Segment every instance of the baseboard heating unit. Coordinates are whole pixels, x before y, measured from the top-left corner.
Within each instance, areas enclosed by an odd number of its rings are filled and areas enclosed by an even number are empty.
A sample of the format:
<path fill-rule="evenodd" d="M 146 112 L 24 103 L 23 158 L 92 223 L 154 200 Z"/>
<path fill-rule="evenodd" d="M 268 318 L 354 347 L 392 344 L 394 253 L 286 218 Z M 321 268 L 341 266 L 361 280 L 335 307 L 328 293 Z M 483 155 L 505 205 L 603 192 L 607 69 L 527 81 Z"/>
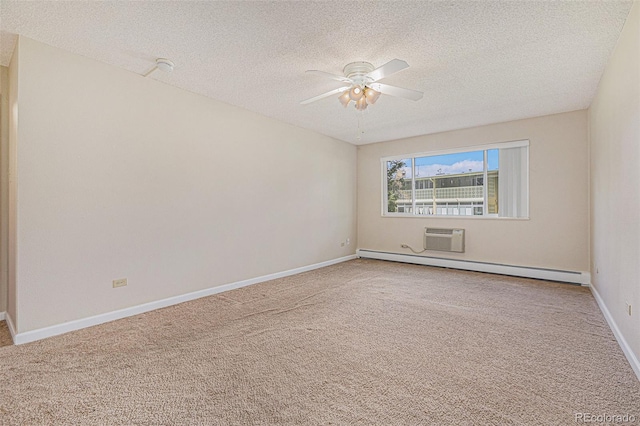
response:
<path fill-rule="evenodd" d="M 358 249 L 356 255 L 361 258 L 366 258 L 424 265 L 489 273 L 563 282 L 578 284 L 585 286 L 590 286 L 590 272 L 585 272 L 569 271 L 531 267 L 526 267 L 491 263 L 423 256 L 385 252 L 365 249 Z"/>

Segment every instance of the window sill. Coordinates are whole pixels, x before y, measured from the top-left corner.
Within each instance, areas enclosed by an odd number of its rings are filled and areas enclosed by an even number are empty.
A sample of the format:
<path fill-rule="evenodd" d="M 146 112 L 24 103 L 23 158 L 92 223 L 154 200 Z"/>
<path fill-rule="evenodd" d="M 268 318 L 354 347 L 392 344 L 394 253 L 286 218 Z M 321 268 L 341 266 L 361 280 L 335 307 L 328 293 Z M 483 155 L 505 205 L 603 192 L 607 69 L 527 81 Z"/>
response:
<path fill-rule="evenodd" d="M 382 214 L 381 217 L 386 218 L 402 218 L 425 219 L 435 219 L 474 220 L 495 220 L 518 221 L 526 221 L 530 220 L 530 217 L 524 217 L 520 218 L 492 216 L 479 216 L 481 215 L 473 216 L 460 216 L 432 215 L 423 215 L 401 214 Z"/>

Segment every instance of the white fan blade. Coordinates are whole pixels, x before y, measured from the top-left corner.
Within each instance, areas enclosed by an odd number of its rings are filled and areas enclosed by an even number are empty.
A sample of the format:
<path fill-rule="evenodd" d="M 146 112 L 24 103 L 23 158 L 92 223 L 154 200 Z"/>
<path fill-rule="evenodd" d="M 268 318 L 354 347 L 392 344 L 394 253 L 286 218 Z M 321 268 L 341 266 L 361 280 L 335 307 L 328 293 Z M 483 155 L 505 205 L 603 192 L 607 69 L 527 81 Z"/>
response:
<path fill-rule="evenodd" d="M 389 76 L 397 72 L 409 67 L 408 63 L 402 60 L 394 59 L 368 73 L 365 77 L 371 78 L 374 82 Z"/>
<path fill-rule="evenodd" d="M 321 76 L 335 80 L 347 83 L 352 83 L 352 80 L 346 77 L 338 75 L 336 75 L 322 71 L 316 70 L 307 70 L 306 73 L 309 73 Z"/>
<path fill-rule="evenodd" d="M 420 100 L 423 96 L 423 92 L 418 91 L 389 85 L 380 83 L 373 83 L 368 85 L 368 86 L 377 91 L 381 92 L 382 94 L 405 98 L 415 101 Z"/>
<path fill-rule="evenodd" d="M 345 86 L 325 93 L 305 100 L 300 102 L 301 105 L 305 105 L 316 101 L 330 96 L 339 93 L 343 92 L 349 89 L 349 86 Z"/>

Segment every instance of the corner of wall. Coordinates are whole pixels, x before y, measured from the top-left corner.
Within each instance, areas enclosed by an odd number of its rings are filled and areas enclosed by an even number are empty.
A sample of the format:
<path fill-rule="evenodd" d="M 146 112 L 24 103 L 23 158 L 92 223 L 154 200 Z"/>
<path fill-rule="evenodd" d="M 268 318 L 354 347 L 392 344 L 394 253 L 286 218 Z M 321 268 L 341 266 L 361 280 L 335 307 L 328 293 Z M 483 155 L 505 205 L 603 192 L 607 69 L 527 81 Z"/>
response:
<path fill-rule="evenodd" d="M 8 252 L 8 158 L 9 132 L 9 69 L 0 65 L 0 312 L 5 312 L 7 309 L 8 264 L 7 260 Z"/>
<path fill-rule="evenodd" d="M 13 321 L 11 317 L 8 313 L 5 313 L 5 314 L 4 318 L 7 324 L 7 327 L 10 333 L 13 342 L 16 343 L 16 338 L 17 332 Z"/>
<path fill-rule="evenodd" d="M 592 198 L 591 193 L 592 189 L 591 176 L 592 161 L 591 156 L 591 110 L 589 107 L 586 111 L 587 125 L 587 179 L 588 184 L 587 197 L 587 239 L 588 243 L 587 246 L 588 268 L 590 273 L 590 277 L 592 277 L 594 273 L 593 269 L 592 250 L 592 240 L 591 236 L 592 232 Z M 593 285 L 591 278 L 590 279 L 589 286 Z"/>
<path fill-rule="evenodd" d="M 6 143 L 2 145 L 2 152 L 3 156 L 1 172 L 6 181 L 2 183 L 3 193 L 3 198 L 6 202 L 2 208 L 2 223 L 7 233 L 3 242 L 7 246 L 6 261 L 3 268 L 7 273 L 6 302 L 7 306 L 6 315 L 13 320 L 12 325 L 18 327 L 16 272 L 16 251 L 17 231 L 16 218 L 17 204 L 16 192 L 17 188 L 16 177 L 18 126 L 19 57 L 21 37 L 19 37 L 15 46 L 8 69 L 8 100 L 7 104 L 8 136 Z"/>

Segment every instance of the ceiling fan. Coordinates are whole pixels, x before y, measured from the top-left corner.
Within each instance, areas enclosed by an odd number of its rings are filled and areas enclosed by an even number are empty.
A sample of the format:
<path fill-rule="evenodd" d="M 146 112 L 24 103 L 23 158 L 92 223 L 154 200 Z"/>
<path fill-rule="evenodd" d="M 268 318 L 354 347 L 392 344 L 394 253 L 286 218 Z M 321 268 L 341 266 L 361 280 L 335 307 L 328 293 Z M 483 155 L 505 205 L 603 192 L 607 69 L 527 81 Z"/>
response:
<path fill-rule="evenodd" d="M 381 94 L 395 96 L 417 101 L 423 97 L 423 92 L 389 85 L 377 82 L 380 80 L 409 67 L 406 61 L 394 59 L 377 68 L 367 62 L 354 62 L 346 65 L 343 70 L 344 76 L 337 75 L 317 70 L 310 70 L 306 72 L 342 82 L 345 86 L 305 100 L 300 103 L 305 105 L 341 92 L 339 99 L 345 109 L 351 101 L 355 101 L 355 108 L 360 111 L 366 109 L 369 104 L 374 104 Z"/>

